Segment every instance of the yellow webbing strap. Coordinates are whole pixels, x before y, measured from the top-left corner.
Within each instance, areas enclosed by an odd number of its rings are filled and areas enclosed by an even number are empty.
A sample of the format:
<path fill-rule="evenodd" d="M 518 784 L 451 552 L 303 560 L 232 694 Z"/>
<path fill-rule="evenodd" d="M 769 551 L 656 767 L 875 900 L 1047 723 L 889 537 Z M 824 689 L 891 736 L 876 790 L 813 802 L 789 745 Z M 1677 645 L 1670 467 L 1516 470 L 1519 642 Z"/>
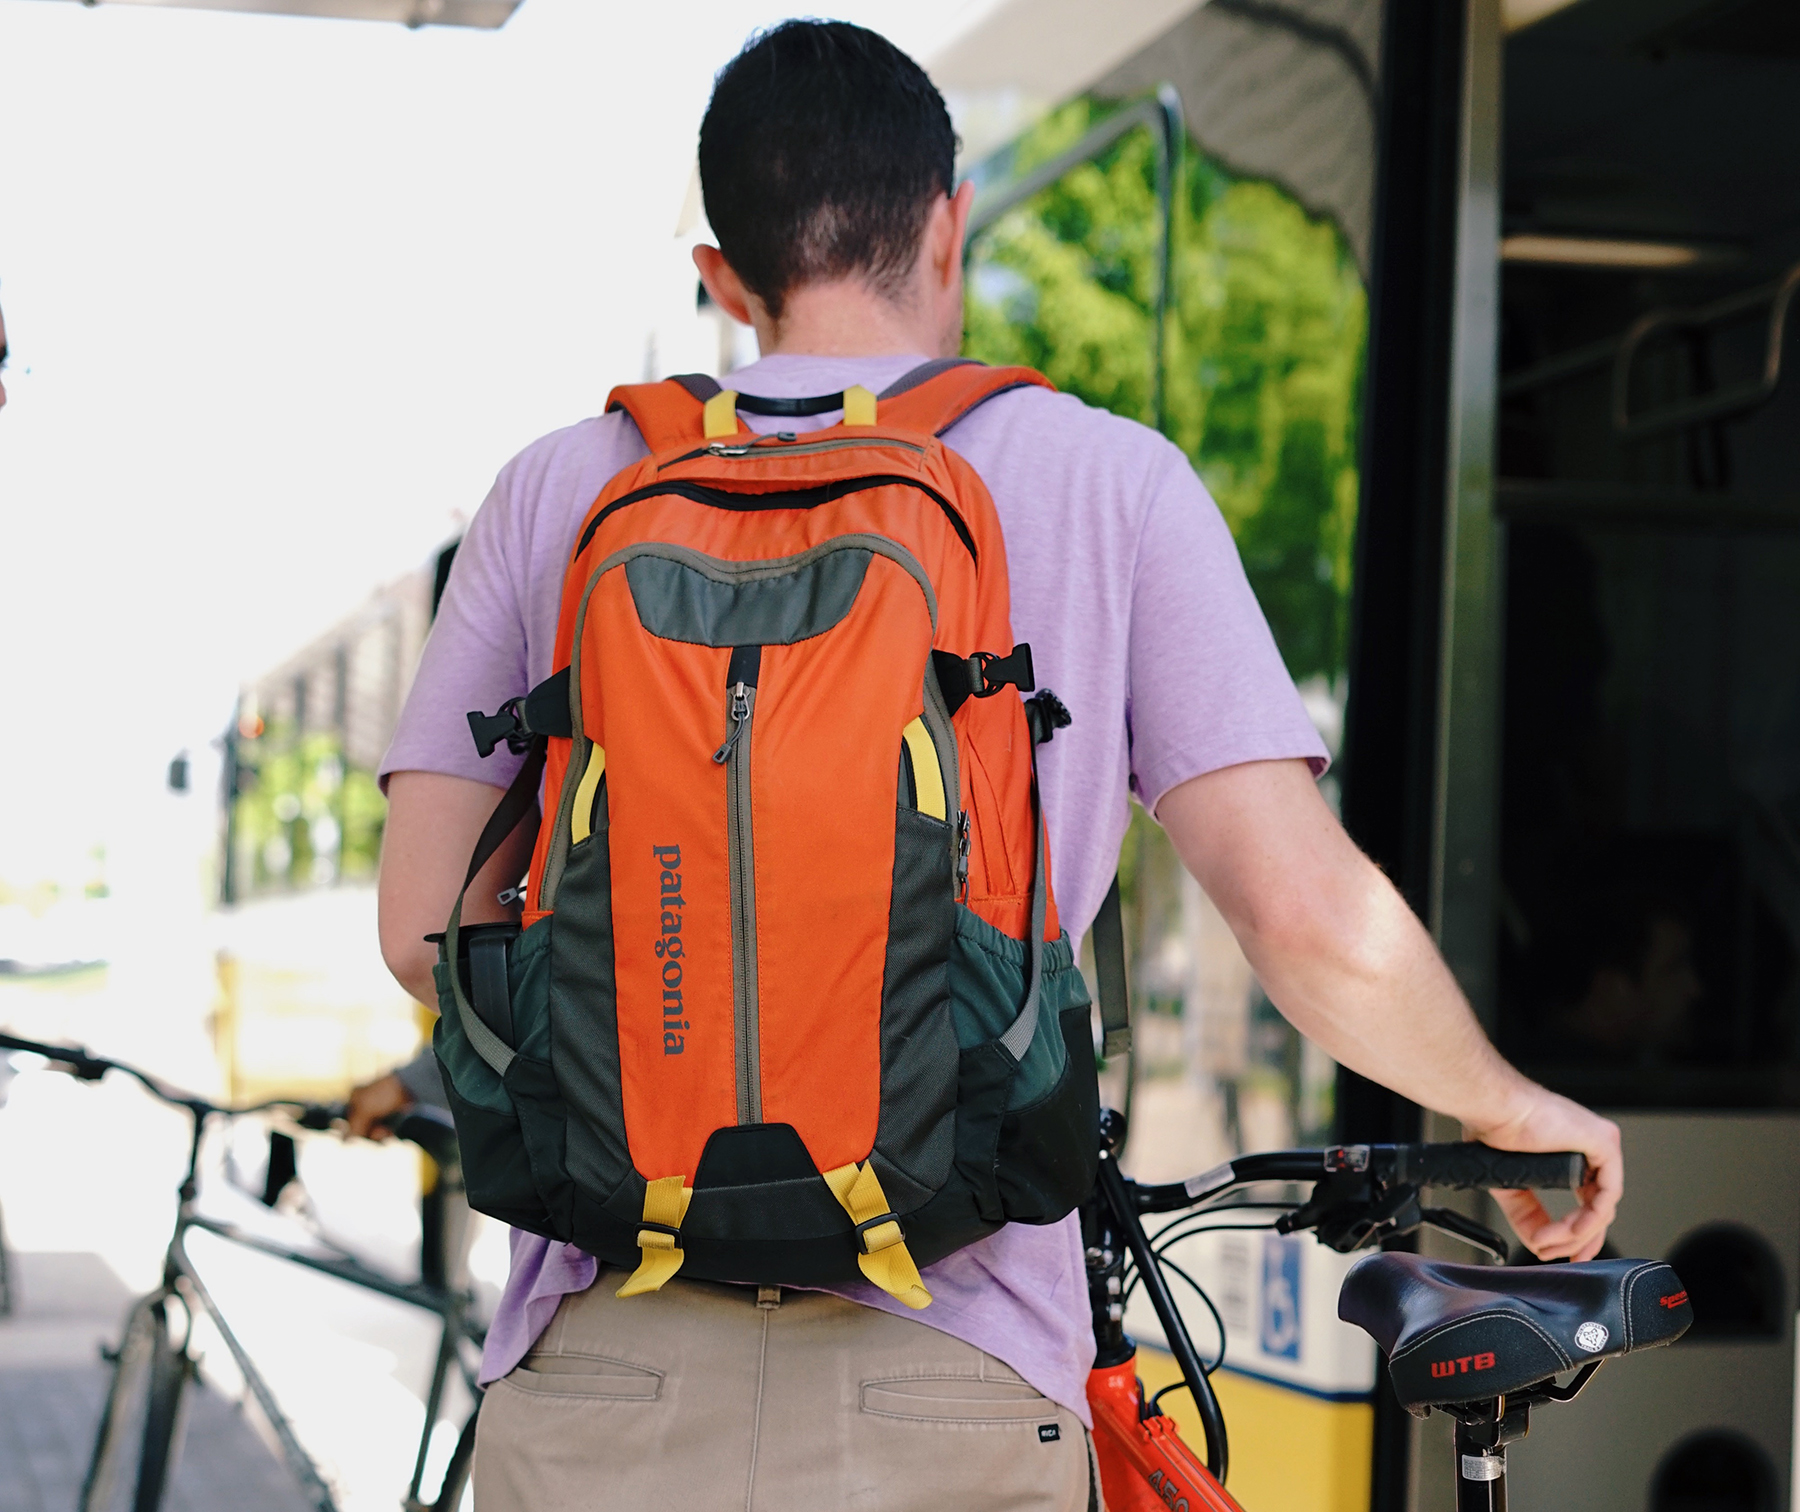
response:
<path fill-rule="evenodd" d="M 704 436 L 709 440 L 736 435 L 740 428 L 735 406 L 738 395 L 736 391 L 724 390 L 705 401 L 703 412 Z"/>
<path fill-rule="evenodd" d="M 872 426 L 877 423 L 877 402 L 875 393 L 860 385 L 853 385 L 844 390 L 843 425 Z"/>
<path fill-rule="evenodd" d="M 582 775 L 577 789 L 571 821 L 571 841 L 578 843 L 590 837 L 596 791 L 605 770 L 606 759 L 604 749 L 596 745 L 591 747 L 587 766 Z"/>
<path fill-rule="evenodd" d="M 615 1294 L 621 1298 L 657 1291 L 679 1271 L 686 1257 L 675 1236 L 647 1227 L 639 1231 L 637 1240 L 642 1256 L 639 1266 Z M 679 1230 L 692 1196 L 683 1175 L 654 1179 L 647 1183 L 643 1217 L 645 1222 Z"/>
<path fill-rule="evenodd" d="M 867 1279 L 910 1308 L 918 1311 L 930 1305 L 933 1299 L 924 1286 L 906 1245 L 899 1221 L 889 1216 L 889 1220 L 862 1232 L 858 1265 Z M 870 1161 L 859 1165 L 855 1162 L 823 1173 L 823 1178 L 857 1226 L 892 1213 Z"/>
<path fill-rule="evenodd" d="M 903 737 L 911 758 L 918 811 L 940 820 L 948 818 L 942 771 L 935 747 L 921 718 L 915 718 L 903 729 Z"/>

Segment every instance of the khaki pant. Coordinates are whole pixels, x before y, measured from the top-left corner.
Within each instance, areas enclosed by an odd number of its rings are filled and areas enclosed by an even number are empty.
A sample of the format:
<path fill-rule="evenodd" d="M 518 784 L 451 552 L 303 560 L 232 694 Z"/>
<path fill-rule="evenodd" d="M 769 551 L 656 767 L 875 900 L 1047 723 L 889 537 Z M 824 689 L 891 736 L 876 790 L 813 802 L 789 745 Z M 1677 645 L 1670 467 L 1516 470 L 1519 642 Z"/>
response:
<path fill-rule="evenodd" d="M 1075 1415 L 1045 1398 L 994 1357 L 923 1324 L 818 1293 L 672 1281 L 659 1293 L 618 1300 L 619 1274 L 605 1272 L 590 1290 L 566 1298 L 529 1358 L 489 1390 L 480 1415 L 474 1473 L 477 1512 L 644 1512 L 663 1507 L 758 1512 L 1088 1512 L 1099 1505 L 1086 1434 Z"/>

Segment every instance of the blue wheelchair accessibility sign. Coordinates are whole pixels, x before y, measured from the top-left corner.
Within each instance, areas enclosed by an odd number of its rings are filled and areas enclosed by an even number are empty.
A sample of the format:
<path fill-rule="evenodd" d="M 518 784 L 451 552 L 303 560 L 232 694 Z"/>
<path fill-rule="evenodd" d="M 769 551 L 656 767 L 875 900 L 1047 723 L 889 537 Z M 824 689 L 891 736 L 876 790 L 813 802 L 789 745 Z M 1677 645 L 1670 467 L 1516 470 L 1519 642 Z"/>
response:
<path fill-rule="evenodd" d="M 1260 1318 L 1260 1345 L 1264 1354 L 1296 1362 L 1300 1359 L 1303 1339 L 1301 1238 L 1270 1233 L 1264 1237 Z"/>

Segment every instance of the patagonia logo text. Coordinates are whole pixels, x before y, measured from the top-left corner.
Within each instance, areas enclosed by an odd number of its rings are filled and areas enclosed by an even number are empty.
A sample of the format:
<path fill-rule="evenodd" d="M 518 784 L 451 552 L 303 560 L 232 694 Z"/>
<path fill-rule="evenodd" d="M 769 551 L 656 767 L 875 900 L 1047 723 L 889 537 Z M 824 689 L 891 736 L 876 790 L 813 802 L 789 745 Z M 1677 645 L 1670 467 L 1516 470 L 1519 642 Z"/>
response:
<path fill-rule="evenodd" d="M 1492 1369 L 1496 1363 L 1496 1355 L 1492 1352 L 1482 1352 L 1469 1356 L 1431 1362 L 1431 1373 L 1434 1378 L 1450 1377 L 1462 1373 Z"/>
<path fill-rule="evenodd" d="M 682 895 L 681 854 L 679 845 L 653 847 L 653 855 L 659 865 L 660 930 L 654 945 L 654 952 L 661 964 L 663 1049 L 665 1056 L 682 1054 L 685 1046 L 685 1035 L 690 1026 L 684 1015 L 682 984 L 685 949 L 681 934 L 685 901 Z"/>

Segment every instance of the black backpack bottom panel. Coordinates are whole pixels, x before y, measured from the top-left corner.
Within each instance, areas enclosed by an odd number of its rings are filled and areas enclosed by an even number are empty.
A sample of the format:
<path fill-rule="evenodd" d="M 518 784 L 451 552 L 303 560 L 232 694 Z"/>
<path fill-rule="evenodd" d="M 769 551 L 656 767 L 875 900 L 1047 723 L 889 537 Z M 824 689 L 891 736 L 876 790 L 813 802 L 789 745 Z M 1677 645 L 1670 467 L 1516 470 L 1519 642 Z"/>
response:
<path fill-rule="evenodd" d="M 961 1052 L 954 1157 L 948 1182 L 920 1208 L 898 1214 L 913 1261 L 921 1268 L 998 1230 L 1007 1221 L 1041 1224 L 1059 1221 L 1086 1196 L 1093 1186 L 1098 1146 L 1098 1099 L 1088 1006 L 1084 1003 L 1058 1015 L 1067 1057 L 1055 1084 L 1030 1103 L 1009 1111 L 1006 1104 L 1019 1066 L 996 1041 Z M 850 1218 L 813 1167 L 797 1134 L 783 1124 L 722 1131 L 707 1146 L 682 1234 L 683 1277 L 763 1285 L 836 1285 L 861 1279 Z M 497 1111 L 491 1088 L 479 1104 L 459 1094 L 453 1070 L 467 1070 L 465 1057 L 442 1056 L 458 1131 L 470 1206 L 511 1225 L 576 1245 L 612 1267 L 631 1271 L 641 1259 L 637 1239 L 645 1185 L 635 1172 L 619 1190 L 602 1195 L 578 1187 L 569 1177 L 565 1158 L 566 1114 L 548 1062 L 520 1054 L 503 1080 L 512 1115 Z"/>

